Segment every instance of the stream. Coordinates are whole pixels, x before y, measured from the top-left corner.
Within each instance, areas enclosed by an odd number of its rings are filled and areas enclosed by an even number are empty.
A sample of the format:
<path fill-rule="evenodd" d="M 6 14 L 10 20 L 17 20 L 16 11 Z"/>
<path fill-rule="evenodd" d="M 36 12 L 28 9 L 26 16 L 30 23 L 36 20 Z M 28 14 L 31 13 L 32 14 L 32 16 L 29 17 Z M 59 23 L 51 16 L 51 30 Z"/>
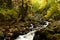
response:
<path fill-rule="evenodd" d="M 39 34 L 38 36 L 34 36 L 37 34 L 35 34 L 36 32 L 42 30 L 40 29 L 46 28 L 49 24 L 49 22 L 48 21 L 44 21 L 44 22 L 38 25 L 36 23 L 37 27 L 34 27 L 34 24 L 31 23 L 30 26 L 32 27 L 27 27 L 25 28 L 34 29 L 32 31 L 28 32 L 29 33 L 22 35 L 20 35 L 14 40 L 39 40 Z M 36 39 L 36 38 L 37 38 L 38 39 Z"/>

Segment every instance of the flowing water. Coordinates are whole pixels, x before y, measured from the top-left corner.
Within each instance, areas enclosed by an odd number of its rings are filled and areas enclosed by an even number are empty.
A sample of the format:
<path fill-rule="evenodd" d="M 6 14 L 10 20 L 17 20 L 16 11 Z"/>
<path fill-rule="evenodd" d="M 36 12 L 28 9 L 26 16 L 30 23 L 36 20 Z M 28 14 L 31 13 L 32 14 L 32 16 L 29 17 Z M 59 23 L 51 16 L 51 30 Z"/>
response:
<path fill-rule="evenodd" d="M 14 40 L 33 40 L 34 36 L 35 36 L 35 32 L 41 29 L 46 28 L 49 24 L 49 22 L 48 21 L 44 21 L 44 25 L 41 26 L 43 27 L 38 27 L 33 29 L 35 30 L 33 30 L 28 33 L 24 35 L 20 35 Z M 33 24 L 29 24 L 32 26 L 29 28 L 33 28 L 34 26 Z"/>

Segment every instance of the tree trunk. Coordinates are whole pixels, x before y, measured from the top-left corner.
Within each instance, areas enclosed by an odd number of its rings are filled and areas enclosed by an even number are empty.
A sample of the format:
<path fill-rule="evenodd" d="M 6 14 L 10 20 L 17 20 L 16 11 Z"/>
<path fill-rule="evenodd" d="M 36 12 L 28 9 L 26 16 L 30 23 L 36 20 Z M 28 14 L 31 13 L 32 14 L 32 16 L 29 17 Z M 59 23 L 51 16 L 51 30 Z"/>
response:
<path fill-rule="evenodd" d="M 21 15 L 21 21 L 24 21 L 24 19 L 27 15 L 28 6 L 26 2 L 25 6 L 26 4 L 26 7 L 22 6 L 24 5 L 24 1 L 22 0 L 21 12 L 22 17 Z"/>

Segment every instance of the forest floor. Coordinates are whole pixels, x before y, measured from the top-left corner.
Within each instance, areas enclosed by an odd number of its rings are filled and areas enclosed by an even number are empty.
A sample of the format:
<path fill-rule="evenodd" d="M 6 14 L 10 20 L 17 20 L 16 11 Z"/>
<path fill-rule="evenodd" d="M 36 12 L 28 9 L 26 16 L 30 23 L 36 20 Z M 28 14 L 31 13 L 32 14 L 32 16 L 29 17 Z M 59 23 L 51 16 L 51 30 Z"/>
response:
<path fill-rule="evenodd" d="M 18 23 L 15 23 L 11 24 L 11 22 L 5 21 L 4 22 L 0 22 L 0 39 L 3 40 L 3 39 L 6 40 L 7 38 L 7 40 L 11 39 L 12 35 L 13 37 L 16 32 L 16 36 L 17 34 L 20 35 L 18 34 L 22 35 L 27 33 L 32 30 L 28 28 L 25 27 L 28 26 L 31 24 L 29 21 L 25 22 L 22 22 L 22 21 Z M 13 40 L 13 39 L 12 38 L 12 40 Z"/>

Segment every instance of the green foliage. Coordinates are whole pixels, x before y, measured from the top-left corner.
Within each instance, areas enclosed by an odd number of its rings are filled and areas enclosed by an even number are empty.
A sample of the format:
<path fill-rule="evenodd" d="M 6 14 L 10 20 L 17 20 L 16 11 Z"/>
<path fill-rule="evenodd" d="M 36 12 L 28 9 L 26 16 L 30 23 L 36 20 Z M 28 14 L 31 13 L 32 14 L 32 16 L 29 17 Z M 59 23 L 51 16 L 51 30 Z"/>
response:
<path fill-rule="evenodd" d="M 60 40 L 60 26 L 55 26 L 57 27 L 47 28 L 40 30 L 40 35 L 44 37 L 41 37 L 45 40 Z M 46 37 L 48 39 L 43 38 Z M 41 38 L 41 40 L 42 40 L 42 39 Z"/>
<path fill-rule="evenodd" d="M 33 12 L 37 12 L 39 10 L 43 10 L 45 7 L 47 2 L 45 1 L 47 0 L 32 0 L 32 8 L 33 6 L 32 10 Z"/>
<path fill-rule="evenodd" d="M 32 11 L 35 12 L 39 9 L 39 5 L 40 6 L 38 2 L 36 2 L 33 6 L 33 7 Z"/>
<path fill-rule="evenodd" d="M 55 10 L 55 6 L 51 6 L 47 11 L 47 13 L 46 17 L 51 17 L 51 16 L 56 9 Z"/>
<path fill-rule="evenodd" d="M 11 9 L 12 7 L 12 0 L 0 0 L 0 8 L 7 8 Z"/>
<path fill-rule="evenodd" d="M 0 16 L 3 17 L 7 20 L 11 19 L 9 20 L 14 19 L 18 17 L 17 11 L 14 9 L 8 10 L 10 9 L 1 9 L 0 12 L 0 14 L 3 14 Z M 3 15 L 4 16 L 2 16 L 2 15 Z"/>
<path fill-rule="evenodd" d="M 2 31 L 0 29 L 0 36 L 3 37 L 4 36 Z"/>
<path fill-rule="evenodd" d="M 60 18 L 59 16 L 60 14 L 59 3 L 55 2 L 51 3 L 50 2 L 50 7 L 47 11 L 47 15 L 46 13 L 45 18 L 49 19 L 50 18 L 57 20 Z"/>

